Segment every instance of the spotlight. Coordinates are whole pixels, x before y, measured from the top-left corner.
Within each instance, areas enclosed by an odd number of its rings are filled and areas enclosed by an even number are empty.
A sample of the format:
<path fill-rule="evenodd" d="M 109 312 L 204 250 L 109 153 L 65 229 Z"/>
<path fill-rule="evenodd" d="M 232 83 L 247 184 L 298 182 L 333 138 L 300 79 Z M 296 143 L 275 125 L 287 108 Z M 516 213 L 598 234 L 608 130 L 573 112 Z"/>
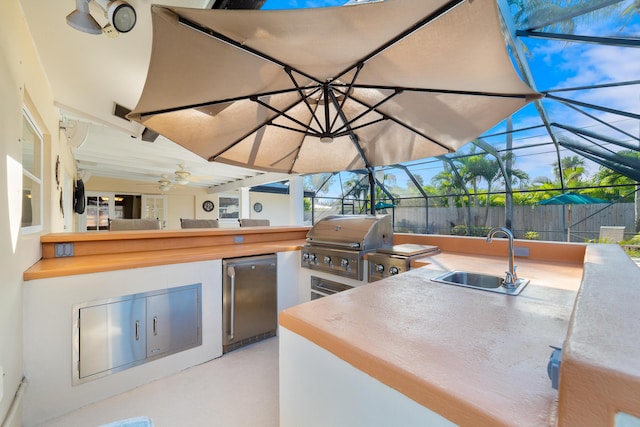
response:
<path fill-rule="evenodd" d="M 134 8 L 129 4 L 121 0 L 94 0 L 103 9 L 110 24 L 118 33 L 126 33 L 132 30 L 136 23 L 136 13 Z M 76 0 L 76 9 L 66 17 L 68 25 L 78 30 L 91 34 L 101 34 L 103 29 L 97 21 L 90 15 L 89 6 L 90 0 Z"/>
<path fill-rule="evenodd" d="M 76 9 L 66 17 L 67 24 L 73 28 L 80 31 L 91 34 L 102 34 L 102 28 L 94 18 L 90 15 L 88 1 L 90 0 L 76 0 Z"/>
<path fill-rule="evenodd" d="M 109 21 L 118 32 L 122 33 L 126 33 L 132 30 L 136 23 L 136 12 L 132 6 L 120 0 L 113 1 L 110 1 L 105 9 Z"/>

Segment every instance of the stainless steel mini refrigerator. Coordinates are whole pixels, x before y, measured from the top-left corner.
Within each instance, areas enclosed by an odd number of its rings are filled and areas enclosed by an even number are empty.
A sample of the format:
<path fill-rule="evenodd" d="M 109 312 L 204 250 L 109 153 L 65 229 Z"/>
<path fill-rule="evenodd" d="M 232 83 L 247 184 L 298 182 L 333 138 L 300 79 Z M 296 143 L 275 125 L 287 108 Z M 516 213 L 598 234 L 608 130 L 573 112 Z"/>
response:
<path fill-rule="evenodd" d="M 277 258 L 274 254 L 242 258 L 224 259 L 223 265 L 223 354 L 240 347 L 275 335 L 277 326 Z"/>

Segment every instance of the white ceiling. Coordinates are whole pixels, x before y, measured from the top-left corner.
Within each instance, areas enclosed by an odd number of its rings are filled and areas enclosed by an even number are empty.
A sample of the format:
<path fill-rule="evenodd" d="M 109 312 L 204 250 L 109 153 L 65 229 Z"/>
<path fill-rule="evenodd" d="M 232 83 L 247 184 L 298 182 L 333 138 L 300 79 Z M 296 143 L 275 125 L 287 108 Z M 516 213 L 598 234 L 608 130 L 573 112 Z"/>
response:
<path fill-rule="evenodd" d="M 286 175 L 268 173 L 209 162 L 161 136 L 151 143 L 140 139 L 144 127 L 113 115 L 115 102 L 131 110 L 135 107 L 145 82 L 151 47 L 152 31 L 150 0 L 127 0 L 136 9 L 137 23 L 132 31 L 113 38 L 103 35 L 92 35 L 75 30 L 66 24 L 66 16 L 75 9 L 75 0 L 21 0 L 22 7 L 52 90 L 55 104 L 60 110 L 62 120 L 67 128 L 66 135 L 76 135 L 74 142 L 84 141 L 79 147 L 73 149 L 79 169 L 87 175 L 109 177 L 155 183 L 165 174 L 171 177 L 181 163 L 197 178 L 188 185 L 203 187 L 222 186 L 211 190 L 216 191 L 286 179 Z M 198 8 L 209 7 L 211 0 L 163 0 L 162 4 Z M 90 4 L 92 16 L 103 26 L 108 23 L 101 8 L 93 0 Z M 88 130 L 86 139 L 82 138 L 81 128 L 85 125 Z M 76 130 L 71 128 L 79 121 Z"/>

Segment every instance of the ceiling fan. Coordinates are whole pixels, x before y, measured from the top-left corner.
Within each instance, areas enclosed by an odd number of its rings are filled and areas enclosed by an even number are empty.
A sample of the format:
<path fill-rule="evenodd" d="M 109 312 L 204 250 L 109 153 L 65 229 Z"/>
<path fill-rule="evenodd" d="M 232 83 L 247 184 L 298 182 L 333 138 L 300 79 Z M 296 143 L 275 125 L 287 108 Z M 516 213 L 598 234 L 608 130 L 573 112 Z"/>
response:
<path fill-rule="evenodd" d="M 177 184 L 181 185 L 185 185 L 189 184 L 190 180 L 195 178 L 191 177 L 191 172 L 189 172 L 184 164 L 178 164 L 179 168 L 179 170 L 175 171 L 174 174 L 174 182 Z"/>
<path fill-rule="evenodd" d="M 171 189 L 174 183 L 169 179 L 168 175 L 164 174 L 166 175 L 162 175 L 161 179 L 157 181 L 159 185 L 158 189 L 159 188 L 162 192 L 167 191 Z"/>
<path fill-rule="evenodd" d="M 160 191 L 167 191 L 171 189 L 173 185 L 187 185 L 192 182 L 199 182 L 200 178 L 205 179 L 209 177 L 197 177 L 193 176 L 191 172 L 187 169 L 185 164 L 178 163 L 179 169 L 174 172 L 173 176 L 166 174 L 161 175 L 161 179 L 158 182 Z"/>

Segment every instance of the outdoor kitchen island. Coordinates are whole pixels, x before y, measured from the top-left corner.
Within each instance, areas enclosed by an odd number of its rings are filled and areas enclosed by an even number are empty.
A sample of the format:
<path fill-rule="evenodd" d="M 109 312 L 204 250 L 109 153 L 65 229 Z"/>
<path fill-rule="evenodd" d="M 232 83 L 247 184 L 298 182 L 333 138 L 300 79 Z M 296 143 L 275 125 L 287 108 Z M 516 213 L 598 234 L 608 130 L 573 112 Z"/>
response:
<path fill-rule="evenodd" d="M 498 238 L 490 245 L 482 238 L 395 233 L 394 244 L 409 243 L 438 246 L 442 252 L 413 261 L 412 271 L 281 311 L 280 392 L 281 426 L 300 426 L 453 425 L 494 426 L 498 425 L 539 426 L 554 425 L 557 410 L 560 427 L 613 425 L 617 412 L 631 414 L 631 423 L 615 425 L 637 426 L 640 418 L 640 349 L 638 268 L 617 245 L 589 245 L 516 240 L 518 273 L 532 282 L 516 297 L 430 282 L 430 278 L 453 268 L 501 275 L 507 266 L 507 240 Z M 168 357 L 78 387 L 71 387 L 71 305 L 76 301 L 154 289 L 175 278 L 187 284 L 203 279 L 203 301 L 210 307 L 220 307 L 219 289 L 211 277 L 221 277 L 220 258 L 278 252 L 290 269 L 282 271 L 284 307 L 294 305 L 298 292 L 296 271 L 300 265 L 300 252 L 308 227 L 257 227 L 244 229 L 175 230 L 98 233 L 62 233 L 42 236 L 43 259 L 25 272 L 25 332 L 30 382 L 28 402 L 35 413 L 28 415 L 43 420 L 158 377 L 179 366 L 180 370 L 216 356 L 220 343 L 212 335 L 221 328 L 215 310 L 204 310 L 217 326 L 204 330 L 203 346 Z M 565 341 L 559 393 L 552 389 L 546 370 L 551 345 L 561 347 Z M 55 245 L 74 243 L 73 256 L 55 258 Z"/>
<path fill-rule="evenodd" d="M 432 278 L 446 270 L 459 269 L 499 275 L 506 267 L 506 257 L 483 253 L 484 239 L 465 238 L 465 252 L 447 252 L 448 238 L 427 235 L 414 243 L 438 244 L 444 251 L 424 259 L 407 273 L 285 310 L 280 317 L 280 426 L 448 426 L 579 426 L 638 425 L 640 388 L 639 369 L 640 336 L 635 325 L 638 319 L 636 307 L 640 290 L 636 267 L 616 245 L 582 245 L 582 258 L 574 245 L 537 243 L 530 247 L 532 253 L 548 259 L 517 259 L 520 276 L 532 281 L 518 297 L 432 282 Z M 553 389 L 546 370 L 552 346 L 564 346 L 559 392 Z M 406 236 L 396 235 L 397 243 L 405 243 Z"/>

